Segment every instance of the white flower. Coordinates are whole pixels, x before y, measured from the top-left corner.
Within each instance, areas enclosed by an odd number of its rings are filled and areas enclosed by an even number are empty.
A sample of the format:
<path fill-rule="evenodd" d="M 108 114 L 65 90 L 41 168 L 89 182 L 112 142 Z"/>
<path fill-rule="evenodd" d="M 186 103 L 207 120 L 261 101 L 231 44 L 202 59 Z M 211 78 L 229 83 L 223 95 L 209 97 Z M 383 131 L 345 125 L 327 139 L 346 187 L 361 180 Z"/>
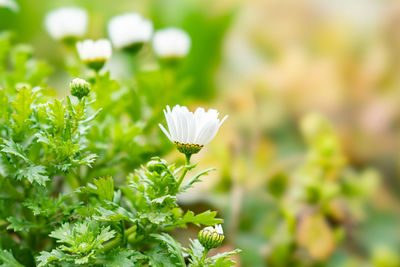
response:
<path fill-rule="evenodd" d="M 219 225 L 215 225 L 214 228 L 217 233 L 223 235 L 223 230 L 222 225 L 218 224 Z"/>
<path fill-rule="evenodd" d="M 0 0 L 0 8 L 2 7 L 7 8 L 13 11 L 13 12 L 17 12 L 19 11 L 19 7 L 18 3 L 13 0 Z"/>
<path fill-rule="evenodd" d="M 214 109 L 210 109 L 206 112 L 203 108 L 197 108 L 194 113 L 190 112 L 186 107 L 177 105 L 171 110 L 168 105 L 164 111 L 169 131 L 169 133 L 160 123 L 159 125 L 161 129 L 170 140 L 176 144 L 179 151 L 185 154 L 193 154 L 199 152 L 202 147 L 210 142 L 215 136 L 219 128 L 228 116 L 226 116 L 220 121 L 218 118 L 219 112 Z"/>
<path fill-rule="evenodd" d="M 108 26 L 108 33 L 112 43 L 114 47 L 118 49 L 125 48 L 135 45 L 139 44 L 140 45 L 149 41 L 152 35 L 153 29 L 152 23 L 148 20 L 142 18 L 139 14 L 135 13 L 128 13 L 121 15 L 117 16 L 111 19 Z"/>
<path fill-rule="evenodd" d="M 157 56 L 161 58 L 180 58 L 186 56 L 190 50 L 191 42 L 189 35 L 184 31 L 180 29 L 176 28 L 166 28 L 155 32 L 153 39 L 153 48 Z"/>
<path fill-rule="evenodd" d="M 101 69 L 106 61 L 111 57 L 112 53 L 112 49 L 110 41 L 106 39 L 100 39 L 96 41 L 92 40 L 85 40 L 77 43 L 76 45 L 79 56 L 88 66 L 96 70 Z"/>
<path fill-rule="evenodd" d="M 46 28 L 50 35 L 55 39 L 59 40 L 69 38 L 80 38 L 86 33 L 88 21 L 88 16 L 86 11 L 80 8 L 76 7 L 64 7 L 54 10 L 47 14 L 45 21 Z"/>

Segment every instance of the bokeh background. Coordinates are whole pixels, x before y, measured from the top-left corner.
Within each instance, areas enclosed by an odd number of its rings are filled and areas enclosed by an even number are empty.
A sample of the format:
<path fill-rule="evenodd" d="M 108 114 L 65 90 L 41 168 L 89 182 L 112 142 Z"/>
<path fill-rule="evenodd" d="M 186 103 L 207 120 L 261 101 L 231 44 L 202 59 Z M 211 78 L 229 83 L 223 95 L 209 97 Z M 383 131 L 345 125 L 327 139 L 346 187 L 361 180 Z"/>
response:
<path fill-rule="evenodd" d="M 179 68 L 179 77 L 186 83 L 181 95 L 187 105 L 212 107 L 230 116 L 213 142 L 194 159 L 202 167 L 216 166 L 218 170 L 181 198 L 182 204 L 195 210 L 216 209 L 225 221 L 226 243 L 221 250 L 237 247 L 243 250 L 238 259 L 238 266 L 400 266 L 400 154 L 400 2 L 395 0 L 164 0 L 135 1 L 79 0 L 74 1 L 18 0 L 19 12 L 0 7 L 0 30 L 13 30 L 15 42 L 33 44 L 35 57 L 49 62 L 53 70 L 49 83 L 61 96 L 67 93 L 65 84 L 72 78 L 64 68 L 65 47 L 50 38 L 44 27 L 44 15 L 53 8 L 76 5 L 86 9 L 90 16 L 88 38 L 105 38 L 107 21 L 113 16 L 127 12 L 138 12 L 153 21 L 155 29 L 171 26 L 181 27 L 188 32 L 192 40 L 191 52 Z M 108 66 L 114 78 L 125 76 L 122 55 L 116 55 Z M 195 237 L 196 231 L 189 229 L 175 234 L 184 242 L 189 237 Z M 173 152 L 165 156 L 170 159 L 177 159 L 177 154 Z M 152 69 L 151 62 L 143 68 Z"/>

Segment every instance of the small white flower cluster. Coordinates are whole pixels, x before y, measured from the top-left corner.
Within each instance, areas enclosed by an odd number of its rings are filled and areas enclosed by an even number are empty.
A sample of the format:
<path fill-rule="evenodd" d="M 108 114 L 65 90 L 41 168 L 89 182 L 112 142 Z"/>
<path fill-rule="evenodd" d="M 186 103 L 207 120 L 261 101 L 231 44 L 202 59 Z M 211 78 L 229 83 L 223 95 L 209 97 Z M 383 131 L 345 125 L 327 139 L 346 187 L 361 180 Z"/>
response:
<path fill-rule="evenodd" d="M 199 152 L 202 147 L 210 142 L 214 138 L 222 124 L 228 116 L 226 116 L 221 120 L 218 119 L 219 113 L 216 109 L 210 109 L 206 111 L 202 108 L 197 108 L 194 113 L 190 112 L 187 107 L 177 105 L 171 110 L 168 105 L 164 111 L 169 131 L 166 130 L 163 125 L 159 124 L 161 129 L 169 139 L 172 142 L 176 145 L 179 151 L 185 154 L 193 154 Z"/>
<path fill-rule="evenodd" d="M 179 59 L 185 57 L 190 50 L 191 42 L 189 35 L 183 30 L 176 28 L 168 28 L 157 31 L 153 34 L 153 27 L 152 22 L 135 13 L 127 13 L 115 17 L 111 19 L 108 25 L 108 32 L 112 45 L 117 49 L 122 49 L 134 52 L 138 51 L 144 44 L 152 42 L 153 51 L 159 59 Z M 66 41 L 79 39 L 83 37 L 87 31 L 88 17 L 86 10 L 76 7 L 63 7 L 50 12 L 46 17 L 45 23 L 48 32 L 54 39 Z M 96 42 L 87 40 L 77 45 L 79 55 L 83 61 L 101 59 L 108 59 L 111 55 L 109 47 L 105 40 L 101 40 L 101 45 Z"/>
<path fill-rule="evenodd" d="M 126 13 L 112 18 L 108 27 L 108 32 L 111 40 L 114 46 L 119 49 L 130 48 L 140 48 L 145 43 L 150 42 L 153 34 L 153 26 L 151 22 L 143 18 L 138 13 Z M 191 42 L 188 34 L 183 30 L 176 28 L 166 28 L 155 32 L 152 43 L 155 54 L 160 58 L 181 58 L 187 55 L 190 49 Z"/>

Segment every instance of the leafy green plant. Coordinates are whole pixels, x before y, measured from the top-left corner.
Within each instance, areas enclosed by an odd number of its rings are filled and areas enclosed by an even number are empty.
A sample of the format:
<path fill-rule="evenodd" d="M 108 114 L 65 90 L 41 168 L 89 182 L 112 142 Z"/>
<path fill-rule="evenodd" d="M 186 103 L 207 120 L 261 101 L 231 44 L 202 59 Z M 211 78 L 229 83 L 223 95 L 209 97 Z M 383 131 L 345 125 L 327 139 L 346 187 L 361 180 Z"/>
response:
<path fill-rule="evenodd" d="M 174 228 L 184 228 L 191 224 L 198 226 L 212 226 L 222 223 L 215 211 L 206 211 L 196 214 L 192 211 L 181 209 L 176 196 L 189 189 L 212 169 L 202 171 L 188 179 L 184 179 L 196 167 L 189 162 L 190 155 L 186 155 L 187 161 L 183 164 L 170 164 L 155 155 L 162 155 L 173 147 L 155 130 L 160 118 L 161 108 L 155 108 L 152 114 L 143 118 L 143 109 L 152 109 L 152 105 L 159 106 L 158 102 L 150 103 L 140 98 L 136 88 L 122 85 L 111 79 L 109 73 L 89 72 L 86 77 L 89 82 L 74 80 L 71 84 L 71 95 L 56 100 L 45 84 L 50 68 L 32 58 L 29 49 L 12 46 L 8 35 L 4 34 L 0 40 L 5 46 L 1 46 L 0 101 L 0 263 L 5 266 L 233 266 L 234 262 L 228 258 L 239 250 L 207 258 L 207 250 L 195 239 L 190 248 L 185 248 L 169 234 Z"/>

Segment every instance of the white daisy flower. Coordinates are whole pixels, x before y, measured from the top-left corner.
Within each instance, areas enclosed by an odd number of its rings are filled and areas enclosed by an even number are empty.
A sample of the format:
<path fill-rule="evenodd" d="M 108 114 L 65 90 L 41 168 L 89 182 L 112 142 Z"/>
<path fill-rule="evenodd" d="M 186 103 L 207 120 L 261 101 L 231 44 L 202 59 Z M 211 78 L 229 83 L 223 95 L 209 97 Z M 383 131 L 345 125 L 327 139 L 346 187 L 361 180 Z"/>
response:
<path fill-rule="evenodd" d="M 140 49 L 144 43 L 148 42 L 151 38 L 153 31 L 153 26 L 151 22 L 143 18 L 137 13 L 127 13 L 115 17 L 111 19 L 108 25 L 108 33 L 112 43 L 115 48 L 120 49 L 124 49 L 136 51 Z"/>
<path fill-rule="evenodd" d="M 76 45 L 79 57 L 83 61 L 91 68 L 97 71 L 101 69 L 104 66 L 105 62 L 109 60 L 112 54 L 112 49 L 110 41 L 106 39 L 100 39 L 96 41 L 92 40 L 85 40 L 77 43 Z"/>
<path fill-rule="evenodd" d="M 187 155 L 195 154 L 200 151 L 202 147 L 210 142 L 215 136 L 219 128 L 228 116 L 225 116 L 221 121 L 218 119 L 219 113 L 217 110 L 213 109 L 206 111 L 202 108 L 197 108 L 194 113 L 191 112 L 184 106 L 177 105 L 171 110 L 168 105 L 164 111 L 169 131 L 169 132 L 165 129 L 163 125 L 159 124 L 161 129 L 169 139 L 172 142 L 176 145 L 179 151 Z"/>
<path fill-rule="evenodd" d="M 78 7 L 63 7 L 52 11 L 47 14 L 45 21 L 45 25 L 48 32 L 54 39 L 59 40 L 77 39 L 85 35 L 87 30 L 88 18 L 87 12 L 85 10 Z"/>
<path fill-rule="evenodd" d="M 180 58 L 185 57 L 188 53 L 190 49 L 191 44 L 191 40 L 188 34 L 184 31 L 178 28 L 167 28 L 160 30 L 156 31 L 154 35 L 152 45 L 153 43 L 153 48 L 156 54 L 160 58 Z"/>

